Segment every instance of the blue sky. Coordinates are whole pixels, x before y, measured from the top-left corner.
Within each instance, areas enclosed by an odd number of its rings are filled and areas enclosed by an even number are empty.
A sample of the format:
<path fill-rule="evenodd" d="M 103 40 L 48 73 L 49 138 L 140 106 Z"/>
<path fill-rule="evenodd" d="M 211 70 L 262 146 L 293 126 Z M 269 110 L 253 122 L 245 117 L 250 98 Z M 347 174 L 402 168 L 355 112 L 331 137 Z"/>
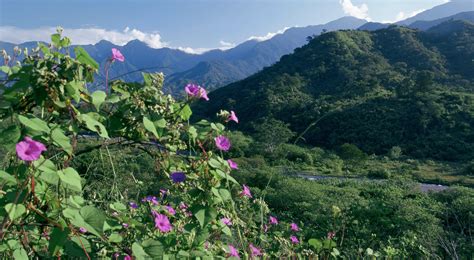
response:
<path fill-rule="evenodd" d="M 132 0 L 0 0 L 0 40 L 14 42 L 30 40 L 41 40 L 54 30 L 56 26 L 61 25 L 76 43 L 95 43 L 102 37 L 118 44 L 123 44 L 132 38 L 140 39 L 157 48 L 165 46 L 188 48 L 189 51 L 221 47 L 229 47 L 242 42 L 252 37 L 268 37 L 286 27 L 312 25 L 324 23 L 346 15 L 356 16 L 374 21 L 391 21 L 400 20 L 421 11 L 448 1 L 445 0 Z"/>

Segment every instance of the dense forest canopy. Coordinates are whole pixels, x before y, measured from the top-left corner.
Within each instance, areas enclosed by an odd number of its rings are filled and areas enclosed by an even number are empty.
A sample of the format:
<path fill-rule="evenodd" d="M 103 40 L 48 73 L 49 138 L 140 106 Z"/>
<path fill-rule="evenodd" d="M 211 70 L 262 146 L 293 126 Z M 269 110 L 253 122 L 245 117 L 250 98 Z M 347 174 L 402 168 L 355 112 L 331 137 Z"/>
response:
<path fill-rule="evenodd" d="M 400 146 L 408 155 L 450 161 L 470 159 L 474 151 L 474 70 L 474 24 L 467 21 L 447 21 L 425 32 L 403 27 L 394 26 L 373 32 L 347 30 L 325 33 L 313 39 L 306 45 L 295 50 L 293 54 L 283 56 L 279 62 L 246 79 L 229 85 L 210 93 L 210 103 L 198 104 L 197 114 L 212 117 L 222 108 L 237 111 L 243 120 L 239 128 L 250 133 L 255 132 L 255 126 L 269 120 L 284 122 L 295 135 L 293 141 L 330 148 L 334 148 L 346 143 L 353 143 L 368 153 L 382 154 L 395 146 Z"/>

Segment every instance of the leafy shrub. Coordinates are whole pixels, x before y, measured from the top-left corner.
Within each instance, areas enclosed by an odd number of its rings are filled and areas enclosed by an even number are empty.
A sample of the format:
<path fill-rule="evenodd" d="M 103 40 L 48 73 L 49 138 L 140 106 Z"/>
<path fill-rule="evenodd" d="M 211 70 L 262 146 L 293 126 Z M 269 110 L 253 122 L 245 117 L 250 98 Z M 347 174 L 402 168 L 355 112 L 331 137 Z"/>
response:
<path fill-rule="evenodd" d="M 319 251 L 312 251 L 299 232 L 291 229 L 289 223 L 281 219 L 279 225 L 263 199 L 254 196 L 246 185 L 241 186 L 232 176 L 238 166 L 226 154 L 232 145 L 225 124 L 202 120 L 193 125 L 189 123 L 192 112 L 189 104 L 200 99 L 208 99 L 206 91 L 197 85 L 186 85 L 187 100 L 177 101 L 162 92 L 163 74 L 143 74 L 143 83 L 128 83 L 120 81 L 105 82 L 105 91 L 89 92 L 88 87 L 92 84 L 99 65 L 80 46 L 73 49 L 75 59 L 70 56 L 70 40 L 59 31 L 51 37 L 51 47 L 41 44 L 26 56 L 22 64 L 1 66 L 1 70 L 7 74 L 7 81 L 0 83 L 1 103 L 0 111 L 2 147 L 6 152 L 6 166 L 0 172 L 0 217 L 0 254 L 2 258 L 128 258 L 142 259 L 157 258 L 189 258 L 219 256 L 263 256 L 268 257 L 315 256 Z M 125 59 L 118 50 L 112 48 L 112 56 L 107 62 L 107 68 Z M 228 125 L 238 120 L 230 117 L 222 121 Z"/>
<path fill-rule="evenodd" d="M 400 158 L 402 154 L 402 150 L 401 147 L 397 146 L 392 147 L 389 151 L 388 154 L 388 156 L 392 159 L 398 159 Z"/>
<path fill-rule="evenodd" d="M 355 145 L 353 144 L 344 143 L 346 144 L 341 145 L 338 150 L 338 153 L 341 158 L 345 160 L 358 161 L 362 161 L 367 159 L 367 154 L 366 154 Z"/>
<path fill-rule="evenodd" d="M 387 169 L 373 169 L 375 170 L 370 170 L 367 176 L 370 178 L 379 179 L 389 179 L 391 176 L 391 172 Z"/>

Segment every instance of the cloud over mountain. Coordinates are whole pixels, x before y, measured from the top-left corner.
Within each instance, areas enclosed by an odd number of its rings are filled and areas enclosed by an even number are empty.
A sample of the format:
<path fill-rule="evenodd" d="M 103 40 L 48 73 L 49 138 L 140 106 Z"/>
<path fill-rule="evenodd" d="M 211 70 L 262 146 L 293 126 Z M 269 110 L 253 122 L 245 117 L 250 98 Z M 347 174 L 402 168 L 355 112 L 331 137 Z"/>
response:
<path fill-rule="evenodd" d="M 139 40 L 146 43 L 153 48 L 159 48 L 168 47 L 169 44 L 163 41 L 161 35 L 157 32 L 149 33 L 127 27 L 123 31 L 109 30 L 101 28 L 89 27 L 91 28 L 65 28 L 64 35 L 70 37 L 75 44 L 94 44 L 102 40 L 106 40 L 118 45 L 123 45 L 132 40 Z M 50 35 L 56 32 L 56 27 L 43 27 L 31 29 L 27 29 L 10 26 L 0 26 L 0 41 L 19 43 L 30 41 L 50 41 Z"/>
<path fill-rule="evenodd" d="M 351 0 L 340 0 L 339 2 L 345 14 L 361 19 L 365 19 L 370 21 L 370 18 L 368 12 L 369 10 L 367 4 L 362 4 L 359 6 L 354 5 Z"/>

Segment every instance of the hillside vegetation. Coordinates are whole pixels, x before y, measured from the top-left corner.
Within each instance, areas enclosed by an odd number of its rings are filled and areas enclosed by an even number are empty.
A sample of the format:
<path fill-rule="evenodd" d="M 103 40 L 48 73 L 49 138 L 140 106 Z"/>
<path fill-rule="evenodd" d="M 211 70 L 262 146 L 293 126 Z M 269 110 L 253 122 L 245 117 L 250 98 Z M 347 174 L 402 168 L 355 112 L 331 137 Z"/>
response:
<path fill-rule="evenodd" d="M 266 123 L 269 127 L 278 125 L 294 134 L 288 140 L 298 143 L 335 149 L 345 143 L 354 144 L 366 153 L 385 154 L 393 147 L 398 146 L 409 156 L 450 161 L 469 160 L 474 153 L 474 63 L 474 24 L 467 21 L 449 21 L 423 32 L 403 27 L 392 26 L 386 29 L 371 32 L 363 31 L 340 31 L 326 33 L 314 39 L 303 47 L 296 49 L 294 54 L 283 56 L 279 62 L 246 79 L 229 85 L 210 93 L 210 102 L 197 104 L 197 114 L 212 117 L 222 108 L 236 111 L 242 119 L 239 129 L 252 134 L 256 134 L 258 126 Z"/>

